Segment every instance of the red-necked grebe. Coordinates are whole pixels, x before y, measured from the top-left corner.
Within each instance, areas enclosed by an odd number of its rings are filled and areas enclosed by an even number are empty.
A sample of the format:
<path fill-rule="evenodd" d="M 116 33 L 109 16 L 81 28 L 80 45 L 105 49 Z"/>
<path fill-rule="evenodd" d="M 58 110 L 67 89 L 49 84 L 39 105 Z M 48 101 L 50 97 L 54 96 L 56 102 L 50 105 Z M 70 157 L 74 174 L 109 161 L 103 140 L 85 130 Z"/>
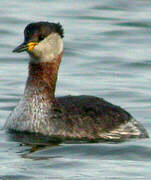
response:
<path fill-rule="evenodd" d="M 107 140 L 135 138 L 147 138 L 148 134 L 142 125 L 138 122 L 127 112 L 125 110 L 102 99 L 97 97 L 84 95 L 78 96 L 73 96 L 55 97 L 55 90 L 58 71 L 63 51 L 63 28 L 59 23 L 39 22 L 28 24 L 24 31 L 24 42 L 12 51 L 17 52 L 27 51 L 30 57 L 29 62 L 29 73 L 25 88 L 24 95 L 16 107 L 11 113 L 6 122 L 5 127 L 8 129 L 18 131 L 23 131 L 56 137 L 68 139 L 78 139 L 95 140 L 102 139 Z"/>

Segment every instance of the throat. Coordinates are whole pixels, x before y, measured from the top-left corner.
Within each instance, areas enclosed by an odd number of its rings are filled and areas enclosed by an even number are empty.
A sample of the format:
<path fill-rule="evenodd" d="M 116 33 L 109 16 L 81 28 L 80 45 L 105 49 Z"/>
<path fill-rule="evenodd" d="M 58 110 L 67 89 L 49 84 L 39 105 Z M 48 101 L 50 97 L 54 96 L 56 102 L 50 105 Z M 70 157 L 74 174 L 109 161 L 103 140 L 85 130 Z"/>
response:
<path fill-rule="evenodd" d="M 30 96 L 34 95 L 36 92 L 36 95 L 39 95 L 45 97 L 47 100 L 56 98 L 55 97 L 55 92 L 56 84 L 58 73 L 59 66 L 61 61 L 61 58 L 62 54 L 61 54 L 56 58 L 54 59 L 49 62 L 30 62 L 29 65 L 29 71 L 28 78 L 26 83 L 25 94 L 26 92 L 30 93 Z"/>

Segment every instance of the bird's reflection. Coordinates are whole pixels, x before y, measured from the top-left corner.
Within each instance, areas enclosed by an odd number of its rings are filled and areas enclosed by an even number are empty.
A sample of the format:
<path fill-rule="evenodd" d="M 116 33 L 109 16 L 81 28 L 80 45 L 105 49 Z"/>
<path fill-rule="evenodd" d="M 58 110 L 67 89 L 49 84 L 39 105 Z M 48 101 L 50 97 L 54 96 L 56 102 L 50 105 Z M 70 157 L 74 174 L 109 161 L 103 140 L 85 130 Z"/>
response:
<path fill-rule="evenodd" d="M 59 146 L 59 145 L 62 141 L 60 139 L 48 137 L 49 136 L 44 136 L 39 134 L 29 133 L 24 133 L 12 131 L 9 131 L 7 134 L 8 141 L 11 142 L 15 142 L 19 143 L 20 149 L 18 153 L 22 154 L 21 155 L 21 157 L 26 158 L 34 159 L 35 160 L 53 158 L 49 156 L 41 157 L 32 157 L 32 154 L 41 150 L 42 150 L 53 147 Z"/>

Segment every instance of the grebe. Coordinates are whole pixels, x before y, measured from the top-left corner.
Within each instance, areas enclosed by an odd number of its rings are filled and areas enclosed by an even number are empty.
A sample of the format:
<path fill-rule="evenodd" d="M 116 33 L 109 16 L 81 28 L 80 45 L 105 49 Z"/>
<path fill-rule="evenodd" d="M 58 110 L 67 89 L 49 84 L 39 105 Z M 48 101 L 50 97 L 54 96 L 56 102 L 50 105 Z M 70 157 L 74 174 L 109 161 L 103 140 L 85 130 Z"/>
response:
<path fill-rule="evenodd" d="M 66 139 L 93 140 L 119 140 L 133 138 L 147 138 L 148 134 L 143 126 L 133 118 L 130 114 L 120 107 L 112 104 L 102 99 L 97 97 L 84 95 L 76 96 L 55 97 L 55 90 L 58 71 L 63 51 L 63 43 L 62 39 L 64 35 L 62 26 L 58 23 L 40 22 L 28 24 L 24 31 L 24 42 L 12 51 L 19 53 L 25 51 L 27 51 L 30 57 L 29 64 L 29 72 L 24 93 L 24 95 L 16 107 L 9 116 L 5 124 L 5 128 L 9 130 L 15 130 L 15 131 L 36 133 L 48 136 Z"/>

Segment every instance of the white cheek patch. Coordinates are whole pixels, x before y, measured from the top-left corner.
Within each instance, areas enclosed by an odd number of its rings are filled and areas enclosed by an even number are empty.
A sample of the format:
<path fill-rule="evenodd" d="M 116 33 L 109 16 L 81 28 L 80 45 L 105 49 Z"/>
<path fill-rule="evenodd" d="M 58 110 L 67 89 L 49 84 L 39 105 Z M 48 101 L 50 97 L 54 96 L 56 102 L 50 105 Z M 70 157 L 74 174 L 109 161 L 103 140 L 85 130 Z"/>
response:
<path fill-rule="evenodd" d="M 52 33 L 43 40 L 37 45 L 34 48 L 32 52 L 33 54 L 36 58 L 37 61 L 37 59 L 41 62 L 49 62 L 53 60 L 55 58 L 62 53 L 63 49 L 63 42 L 60 36 L 56 33 Z"/>

